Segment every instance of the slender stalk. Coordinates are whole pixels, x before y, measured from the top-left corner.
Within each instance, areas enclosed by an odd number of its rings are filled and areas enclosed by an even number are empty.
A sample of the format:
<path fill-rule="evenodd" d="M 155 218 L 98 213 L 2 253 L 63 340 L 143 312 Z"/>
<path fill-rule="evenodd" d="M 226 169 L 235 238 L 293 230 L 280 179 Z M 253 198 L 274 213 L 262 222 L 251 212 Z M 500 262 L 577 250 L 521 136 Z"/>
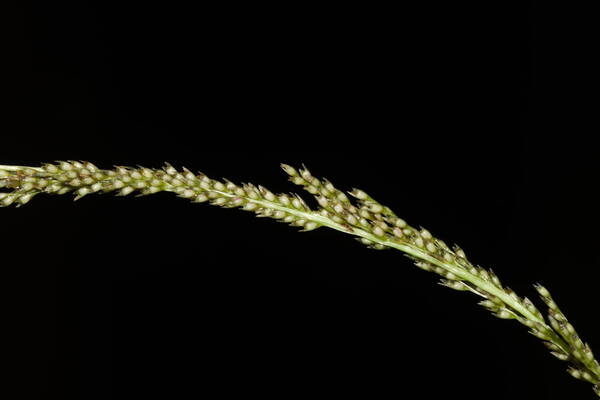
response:
<path fill-rule="evenodd" d="M 371 233 L 361 229 L 354 228 L 350 229 L 325 217 L 314 211 L 308 212 L 299 211 L 289 207 L 282 206 L 276 202 L 272 202 L 264 200 L 255 200 L 245 197 L 245 200 L 267 208 L 283 211 L 299 218 L 317 223 L 335 230 L 357 236 L 390 248 L 394 248 L 414 257 L 442 268 L 448 272 L 471 283 L 476 287 L 499 298 L 515 312 L 527 319 L 533 321 L 542 325 L 544 329 L 550 331 L 551 327 L 546 324 L 544 318 L 534 314 L 513 297 L 503 291 L 480 277 L 446 262 L 441 261 L 420 250 L 420 249 L 408 244 L 401 244 L 396 242 L 383 239 Z M 555 342 L 563 351 L 567 351 L 568 347 L 557 334 L 554 338 Z M 222 196 L 228 198 L 232 198 L 236 196 L 230 193 L 215 191 Z"/>
<path fill-rule="evenodd" d="M 315 212 L 302 212 L 289 207 L 282 206 L 276 202 L 271 202 L 263 200 L 255 200 L 245 197 L 243 199 L 269 209 L 280 210 L 303 219 L 314 222 L 326 227 L 363 238 L 387 247 L 394 248 L 410 255 L 438 266 L 473 284 L 477 287 L 499 298 L 524 317 L 542 324 L 549 329 L 544 320 L 532 313 L 519 302 L 498 288 L 477 276 L 472 274 L 453 265 L 439 260 L 427 254 L 414 246 L 408 245 L 386 240 L 364 230 L 355 228 L 349 229 Z M 231 198 L 236 196 L 229 193 L 216 191 L 220 196 Z"/>
<path fill-rule="evenodd" d="M 8 165 L 0 165 L 0 170 L 11 172 L 21 171 L 25 169 L 31 169 L 39 171 L 43 171 L 43 169 L 42 168 L 34 167 L 14 166 Z"/>
<path fill-rule="evenodd" d="M 576 378 L 593 384 L 595 393 L 600 397 L 600 364 L 595 358 L 589 345 L 582 341 L 546 288 L 536 285 L 537 290 L 548 309 L 546 318 L 528 298 L 522 298 L 509 288 L 504 286 L 494 272 L 471 264 L 462 249 L 456 246 L 451 248 L 426 230 L 413 228 L 387 207 L 381 204 L 363 191 L 356 189 L 349 193 L 354 201 L 328 181 L 315 178 L 306 168 L 298 170 L 288 165 L 281 165 L 292 182 L 302 187 L 315 197 L 320 207 L 316 210 L 311 209 L 300 196 L 293 194 L 275 194 L 263 187 L 250 184 L 238 185 L 228 181 L 221 182 L 185 169 L 179 171 L 168 164 L 162 169 L 116 167 L 112 170 L 103 170 L 88 162 L 63 161 L 57 164 L 48 164 L 38 167 L 0 165 L 0 188 L 8 188 L 8 192 L 0 192 L 0 206 L 23 205 L 40 193 L 59 194 L 74 192 L 77 200 L 90 194 L 115 192 L 122 197 L 135 192 L 143 196 L 165 191 L 199 203 L 207 202 L 226 208 L 239 208 L 297 226 L 308 232 L 323 226 L 354 236 L 368 247 L 379 250 L 396 249 L 406 254 L 420 268 L 442 276 L 441 284 L 455 290 L 472 292 L 485 299 L 479 303 L 500 319 L 514 319 L 530 329 L 530 333 L 542 340 L 554 356 L 570 364 L 569 373 Z"/>

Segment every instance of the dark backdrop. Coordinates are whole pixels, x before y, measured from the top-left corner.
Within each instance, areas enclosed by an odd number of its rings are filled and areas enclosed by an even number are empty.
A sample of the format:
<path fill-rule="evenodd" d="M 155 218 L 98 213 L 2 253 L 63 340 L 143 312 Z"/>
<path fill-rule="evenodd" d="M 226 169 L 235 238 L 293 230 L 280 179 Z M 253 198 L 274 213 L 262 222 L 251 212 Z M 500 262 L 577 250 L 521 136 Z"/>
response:
<path fill-rule="evenodd" d="M 164 161 L 240 182 L 257 182 L 278 191 L 294 190 L 277 167 L 280 162 L 305 165 L 344 188 L 360 187 L 372 193 L 413 224 L 425 226 L 442 239 L 462 245 L 474 262 L 491 267 L 520 294 L 534 297 L 533 282 L 546 283 L 584 337 L 600 350 L 600 329 L 597 324 L 599 263 L 596 226 L 600 222 L 596 150 L 572 132 L 591 133 L 592 105 L 585 94 L 593 87 L 589 52 L 585 50 L 586 12 L 549 6 L 441 2 L 398 7 L 304 4 L 207 7 L 180 3 L 117 3 L 76 1 L 30 5 L 9 16 L 11 32 L 5 82 L 17 84 L 4 92 L 8 100 L 0 149 L 0 163 L 25 165 L 64 159 L 84 159 L 106 168 L 116 164 L 160 167 Z M 539 342 L 516 323 L 497 320 L 476 305 L 476 298 L 437 286 L 435 277 L 417 269 L 399 253 L 370 251 L 344 235 L 324 229 L 302 235 L 291 228 L 238 211 L 191 204 L 166 193 L 139 199 L 92 195 L 73 205 L 68 196 L 39 198 L 21 209 L 1 209 L 5 326 L 20 357 L 9 366 L 23 381 L 20 398 L 104 399 L 259 396 L 263 398 L 326 397 L 411 398 L 592 399 L 591 388 L 570 378 Z"/>

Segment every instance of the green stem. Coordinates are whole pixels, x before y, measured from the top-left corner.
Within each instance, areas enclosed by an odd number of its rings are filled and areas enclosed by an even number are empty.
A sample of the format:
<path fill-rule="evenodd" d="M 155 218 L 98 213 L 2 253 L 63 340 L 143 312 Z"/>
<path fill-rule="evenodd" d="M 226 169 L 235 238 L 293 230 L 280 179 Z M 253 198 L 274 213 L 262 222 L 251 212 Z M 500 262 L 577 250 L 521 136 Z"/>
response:
<path fill-rule="evenodd" d="M 394 248 L 415 257 L 442 268 L 449 272 L 500 299 L 507 305 L 527 319 L 539 323 L 549 332 L 554 332 L 552 328 L 546 324 L 545 320 L 535 315 L 505 292 L 494 285 L 477 276 L 474 275 L 465 270 L 450 264 L 441 261 L 425 253 L 413 246 L 382 239 L 370 233 L 355 227 L 346 227 L 333 221 L 328 218 L 313 212 L 305 212 L 283 206 L 277 203 L 263 200 L 256 200 L 249 198 L 244 198 L 247 200 L 262 206 L 282 211 L 319 224 L 341 232 L 354 235 L 388 247 Z M 569 345 L 557 335 L 553 334 L 551 339 L 557 346 L 561 347 L 566 354 L 569 354 Z M 220 195 L 232 198 L 237 196 L 224 192 L 218 192 Z"/>
<path fill-rule="evenodd" d="M 32 167 L 5 165 L 0 165 L 0 170 L 2 170 L 14 172 L 26 169 L 31 169 L 39 171 L 43 171 L 43 169 L 38 167 Z"/>
<path fill-rule="evenodd" d="M 289 208 L 275 202 L 271 202 L 264 200 L 256 200 L 249 198 L 244 198 L 246 200 L 265 207 L 282 211 L 336 230 L 349 234 L 364 238 L 376 243 L 391 247 L 440 267 L 462 279 L 471 283 L 477 287 L 497 297 L 527 319 L 541 324 L 551 330 L 544 320 L 532 313 L 506 293 L 492 284 L 458 267 L 441 261 L 427 254 L 412 246 L 382 239 L 368 232 L 354 227 L 350 228 L 337 223 L 328 218 L 313 212 L 304 212 L 293 208 Z M 233 198 L 238 197 L 229 193 L 218 191 L 219 194 L 225 197 Z"/>

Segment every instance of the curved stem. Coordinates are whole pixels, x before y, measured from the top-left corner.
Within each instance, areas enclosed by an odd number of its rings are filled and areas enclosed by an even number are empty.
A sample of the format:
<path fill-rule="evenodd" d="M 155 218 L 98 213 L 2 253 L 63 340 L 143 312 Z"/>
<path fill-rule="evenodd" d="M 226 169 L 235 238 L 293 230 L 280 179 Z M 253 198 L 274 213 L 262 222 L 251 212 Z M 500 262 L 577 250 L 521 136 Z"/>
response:
<path fill-rule="evenodd" d="M 402 244 L 392 241 L 382 239 L 371 233 L 354 227 L 346 227 L 314 212 L 304 212 L 288 207 L 283 206 L 278 203 L 265 200 L 256 200 L 249 198 L 244 199 L 262 206 L 286 212 L 297 216 L 301 218 L 316 222 L 322 225 L 345 233 L 364 238 L 376 243 L 391 247 L 440 267 L 471 283 L 477 287 L 497 297 L 527 319 L 534 321 L 551 330 L 544 320 L 540 318 L 528 310 L 521 304 L 515 300 L 505 292 L 485 280 L 451 264 L 445 263 L 421 251 L 417 248 L 406 244 Z M 218 193 L 223 196 L 232 198 L 236 196 L 226 192 L 219 191 Z"/>

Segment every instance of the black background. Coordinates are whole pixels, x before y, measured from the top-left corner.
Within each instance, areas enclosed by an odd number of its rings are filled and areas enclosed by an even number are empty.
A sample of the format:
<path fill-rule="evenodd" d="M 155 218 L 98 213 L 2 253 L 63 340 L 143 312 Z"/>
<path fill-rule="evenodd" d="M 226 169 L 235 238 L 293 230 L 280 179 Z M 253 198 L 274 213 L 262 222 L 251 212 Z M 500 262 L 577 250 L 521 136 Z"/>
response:
<path fill-rule="evenodd" d="M 600 223 L 597 151 L 590 140 L 595 131 L 593 47 L 588 47 L 587 10 L 521 2 L 486 5 L 464 2 L 422 3 L 390 9 L 378 5 L 316 4 L 198 6 L 191 3 L 117 3 L 76 1 L 31 4 L 6 17 L 9 28 L 4 95 L 7 99 L 0 151 L 0 163 L 27 165 L 63 159 L 85 159 L 107 169 L 113 165 L 161 166 L 164 161 L 239 182 L 260 183 L 279 192 L 293 189 L 278 168 L 280 162 L 306 165 L 342 188 L 363 187 L 415 225 L 425 226 L 442 239 L 462 245 L 474 262 L 491 267 L 518 293 L 534 298 L 533 282 L 546 283 L 584 338 L 600 349 L 600 330 L 597 321 L 599 263 L 596 226 Z M 589 385 L 573 380 L 543 346 L 516 323 L 497 320 L 476 306 L 476 298 L 435 285 L 435 277 L 417 269 L 398 252 L 375 252 L 336 232 L 323 229 L 309 234 L 237 211 L 190 204 L 166 193 L 139 199 L 92 195 L 74 204 L 66 197 L 38 197 L 23 209 L 1 209 L 5 329 L 19 355 L 9 366 L 22 381 L 19 398 L 103 399 L 258 396 L 265 398 L 361 396 L 411 398 L 592 399 Z"/>

